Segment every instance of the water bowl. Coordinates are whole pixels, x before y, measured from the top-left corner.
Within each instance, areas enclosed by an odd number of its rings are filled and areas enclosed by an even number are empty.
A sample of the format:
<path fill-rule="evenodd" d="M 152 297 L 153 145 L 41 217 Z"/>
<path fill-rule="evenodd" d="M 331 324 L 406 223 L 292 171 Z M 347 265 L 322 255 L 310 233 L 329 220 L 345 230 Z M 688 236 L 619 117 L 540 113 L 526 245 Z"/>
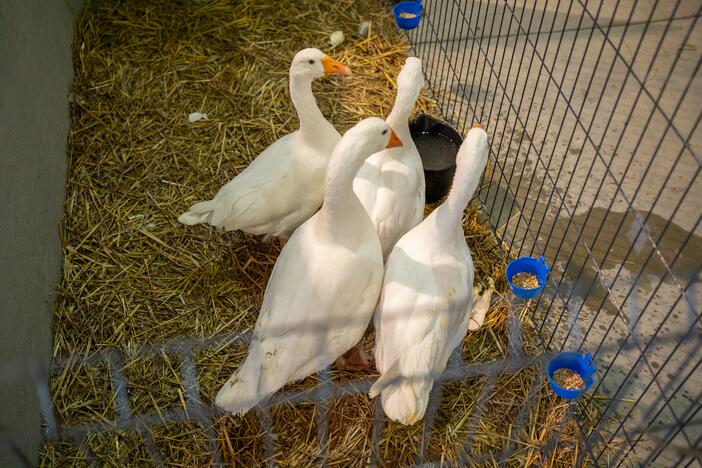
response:
<path fill-rule="evenodd" d="M 453 127 L 444 121 L 425 114 L 419 114 L 409 125 L 410 132 L 414 143 L 420 155 L 423 165 L 426 184 L 425 197 L 428 204 L 434 203 L 442 199 L 450 189 L 456 169 L 456 156 L 463 140 L 461 134 Z"/>
<path fill-rule="evenodd" d="M 547 280 L 550 268 L 546 263 L 545 257 L 541 256 L 540 258 L 526 257 L 521 257 L 510 262 L 506 269 L 505 274 L 508 284 L 515 295 L 522 299 L 531 299 L 539 295 L 544 288 Z M 538 281 L 538 287 L 534 288 L 523 288 L 513 284 L 512 279 L 516 273 L 525 272 L 535 275 Z"/>
<path fill-rule="evenodd" d="M 547 366 L 547 376 L 552 390 L 560 397 L 568 399 L 573 399 L 578 397 L 584 393 L 591 387 L 594 382 L 594 375 L 596 368 L 592 363 L 592 358 L 590 352 L 584 355 L 574 352 L 562 352 L 550 359 Z M 581 389 L 571 389 L 563 388 L 555 382 L 553 377 L 555 372 L 563 368 L 568 369 L 578 374 L 583 381 L 584 385 Z"/>
<path fill-rule="evenodd" d="M 401 29 L 406 30 L 416 29 L 421 19 L 422 9 L 421 1 L 403 1 L 394 5 L 393 12 L 396 23 Z"/>

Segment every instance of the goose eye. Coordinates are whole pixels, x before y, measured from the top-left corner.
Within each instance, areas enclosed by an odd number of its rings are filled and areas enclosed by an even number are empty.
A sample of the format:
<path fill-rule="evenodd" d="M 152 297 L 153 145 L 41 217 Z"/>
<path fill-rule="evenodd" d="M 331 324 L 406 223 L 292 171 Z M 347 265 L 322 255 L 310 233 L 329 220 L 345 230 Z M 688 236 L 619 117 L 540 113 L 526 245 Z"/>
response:
<path fill-rule="evenodd" d="M 388 130 L 386 128 L 382 133 L 383 135 L 387 134 Z"/>
<path fill-rule="evenodd" d="M 316 62 L 313 60 L 309 60 L 308 62 L 309 64 L 313 64 Z"/>

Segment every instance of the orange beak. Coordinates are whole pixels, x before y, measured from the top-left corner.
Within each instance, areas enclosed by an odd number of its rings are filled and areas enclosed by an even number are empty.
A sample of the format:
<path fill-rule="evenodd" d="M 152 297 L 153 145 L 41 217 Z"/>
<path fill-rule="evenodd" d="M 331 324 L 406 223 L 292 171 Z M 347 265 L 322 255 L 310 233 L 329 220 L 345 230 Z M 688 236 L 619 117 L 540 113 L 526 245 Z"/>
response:
<path fill-rule="evenodd" d="M 391 130 L 391 135 L 388 143 L 386 147 L 386 148 L 390 148 L 401 147 L 403 146 L 401 141 L 393 130 Z"/>
<path fill-rule="evenodd" d="M 328 75 L 332 74 L 336 74 L 345 75 L 350 73 L 350 69 L 344 65 L 330 57 L 326 55 L 320 60 L 323 66 L 324 73 Z"/>
<path fill-rule="evenodd" d="M 476 128 L 480 129 L 483 127 L 478 123 L 474 123 L 476 124 L 473 124 L 471 128 Z"/>

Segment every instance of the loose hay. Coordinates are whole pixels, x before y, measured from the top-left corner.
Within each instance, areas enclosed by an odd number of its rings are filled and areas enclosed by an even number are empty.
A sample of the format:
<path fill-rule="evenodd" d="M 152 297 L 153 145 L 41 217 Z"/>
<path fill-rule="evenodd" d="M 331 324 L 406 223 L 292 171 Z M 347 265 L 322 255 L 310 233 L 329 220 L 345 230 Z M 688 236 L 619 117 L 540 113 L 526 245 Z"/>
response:
<path fill-rule="evenodd" d="M 358 2 L 354 0 L 279 2 L 249 0 L 240 2 L 88 2 L 78 24 L 75 51 L 75 80 L 72 95 L 68 185 L 63 231 L 65 275 L 57 291 L 53 355 L 83 358 L 114 347 L 132 351 L 142 345 L 177 338 L 203 339 L 225 332 L 250 329 L 255 322 L 266 282 L 279 250 L 276 245 L 239 233 L 222 233 L 203 226 L 191 228 L 180 225 L 176 217 L 194 202 L 209 198 L 271 142 L 297 126 L 287 89 L 287 72 L 292 55 L 301 48 L 315 46 L 325 50 L 329 33 L 341 28 L 350 39 L 330 53 L 353 69 L 352 77 L 316 80 L 313 89 L 323 112 L 342 132 L 363 117 L 388 115 L 395 97 L 395 79 L 408 52 L 408 44 L 394 28 L 388 6 L 380 1 Z M 513 426 L 539 370 L 528 368 L 498 377 L 473 440 L 471 456 L 503 450 L 511 442 L 517 449 L 509 464 L 528 465 L 542 463 L 539 451 L 563 419 L 566 405 L 539 382 L 536 405 L 523 432 Z M 156 427 L 143 433 L 91 434 L 81 446 L 65 443 L 43 446 L 42 465 L 78 465 L 91 452 L 102 465 L 137 466 L 150 463 L 145 440 L 152 439 L 167 465 L 198 466 L 209 463 L 211 450 L 202 427 L 192 421 Z M 465 362 L 483 362 L 507 356 L 506 318 L 509 308 L 501 249 L 474 207 L 465 218 L 466 237 L 473 253 L 477 282 L 494 278 L 498 294 L 482 329 L 467 336 L 462 345 Z M 109 366 L 81 366 L 55 375 L 50 384 L 59 424 L 66 425 L 116 419 Z M 122 368 L 133 414 L 185 407 L 184 388 L 176 355 L 126 361 Z M 373 403 L 364 394 L 330 402 L 330 464 L 366 466 L 371 450 Z M 425 459 L 436 461 L 458 457 L 485 378 L 445 384 Z M 278 463 L 284 466 L 314 465 L 318 453 L 315 404 L 274 407 L 271 412 Z M 226 462 L 241 466 L 258 466 L 266 457 L 259 414 L 252 412 L 243 417 L 220 417 L 215 423 L 218 444 Z M 197 354 L 196 363 L 203 400 L 211 402 L 218 388 L 246 357 L 245 346 L 227 346 Z M 412 464 L 421 439 L 422 424 L 406 427 L 387 422 L 382 431 L 379 449 L 380 464 L 394 466 Z M 567 426 L 553 455 L 555 464 L 570 465 L 580 448 L 574 427 Z M 527 355 L 539 353 L 525 310 L 521 314 Z M 437 114 L 435 105 L 424 92 L 415 111 Z M 350 36 L 365 19 L 373 24 L 368 37 Z M 318 378 L 312 377 L 285 388 L 314 388 Z M 359 374 L 334 373 L 337 381 L 359 378 Z M 194 111 L 208 116 L 192 124 L 187 117 Z"/>

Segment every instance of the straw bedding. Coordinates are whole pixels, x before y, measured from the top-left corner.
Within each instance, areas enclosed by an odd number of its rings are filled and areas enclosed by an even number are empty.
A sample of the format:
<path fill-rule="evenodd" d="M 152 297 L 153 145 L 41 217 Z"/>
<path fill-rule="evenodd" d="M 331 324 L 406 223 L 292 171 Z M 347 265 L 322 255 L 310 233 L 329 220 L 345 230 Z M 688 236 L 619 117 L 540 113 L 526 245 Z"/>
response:
<path fill-rule="evenodd" d="M 395 30 L 386 3 L 379 1 L 222 1 L 162 2 L 89 2 L 77 26 L 74 86 L 72 96 L 68 186 L 63 229 L 64 275 L 55 300 L 54 355 L 84 358 L 113 347 L 134 351 L 144 344 L 179 338 L 199 339 L 253 327 L 267 279 L 279 250 L 277 245 L 238 232 L 223 233 L 204 226 L 189 228 L 177 223 L 177 216 L 194 202 L 212 197 L 218 188 L 237 174 L 268 144 L 296 127 L 296 118 L 287 93 L 287 71 L 291 57 L 302 47 L 318 47 L 354 69 L 349 78 L 327 78 L 316 81 L 313 89 L 323 113 L 343 132 L 363 117 L 388 115 L 394 99 L 394 80 L 408 52 L 408 44 Z M 517 450 L 509 465 L 542 464 L 539 451 L 563 419 L 566 405 L 540 383 L 534 407 L 521 433 L 514 426 L 537 370 L 528 368 L 498 377 L 471 445 L 471 457 L 503 450 L 512 439 Z M 466 237 L 473 252 L 478 282 L 494 277 L 498 293 L 482 329 L 467 336 L 462 345 L 465 362 L 484 362 L 507 356 L 506 317 L 509 310 L 501 251 L 485 222 L 473 206 L 465 218 Z M 84 366 L 53 375 L 51 389 L 58 423 L 64 426 L 116 419 L 109 369 L 104 365 Z M 165 354 L 156 358 L 127 359 L 123 368 L 131 411 L 136 414 L 185 407 L 180 359 Z M 370 456 L 373 404 L 364 394 L 334 401 L 329 407 L 330 465 L 365 466 Z M 426 459 L 436 462 L 458 456 L 485 379 L 481 377 L 445 385 Z M 43 446 L 41 464 L 48 466 L 85 465 L 86 448 L 105 466 L 144 466 L 150 463 L 143 435 L 128 432 L 91 435 L 82 444 L 62 443 Z M 281 406 L 271 410 L 278 464 L 282 466 L 314 466 L 318 452 L 315 404 Z M 244 417 L 221 417 L 215 420 L 215 436 L 225 462 L 238 466 L 257 466 L 265 460 L 263 429 L 254 411 Z M 209 464 L 211 450 L 202 427 L 193 421 L 151 428 L 146 436 L 152 438 L 167 466 L 200 466 Z M 203 401 L 211 402 L 217 389 L 246 356 L 245 347 L 227 346 L 199 353 L 196 362 Z M 388 467 L 412 464 L 419 446 L 422 424 L 410 428 L 387 422 L 383 429 L 379 450 L 380 463 Z M 574 428 L 568 424 L 548 463 L 570 465 L 580 451 Z M 523 310 L 523 337 L 528 355 L 539 353 Z M 328 34 L 337 29 L 345 31 L 348 40 L 334 51 L 327 47 Z M 436 114 L 435 105 L 424 93 L 415 110 Z M 371 32 L 363 39 L 353 35 L 361 21 L 371 21 Z M 318 380 L 314 376 L 287 388 L 312 388 Z M 188 113 L 205 112 L 208 118 L 189 124 Z M 335 372 L 336 381 L 360 376 Z"/>

